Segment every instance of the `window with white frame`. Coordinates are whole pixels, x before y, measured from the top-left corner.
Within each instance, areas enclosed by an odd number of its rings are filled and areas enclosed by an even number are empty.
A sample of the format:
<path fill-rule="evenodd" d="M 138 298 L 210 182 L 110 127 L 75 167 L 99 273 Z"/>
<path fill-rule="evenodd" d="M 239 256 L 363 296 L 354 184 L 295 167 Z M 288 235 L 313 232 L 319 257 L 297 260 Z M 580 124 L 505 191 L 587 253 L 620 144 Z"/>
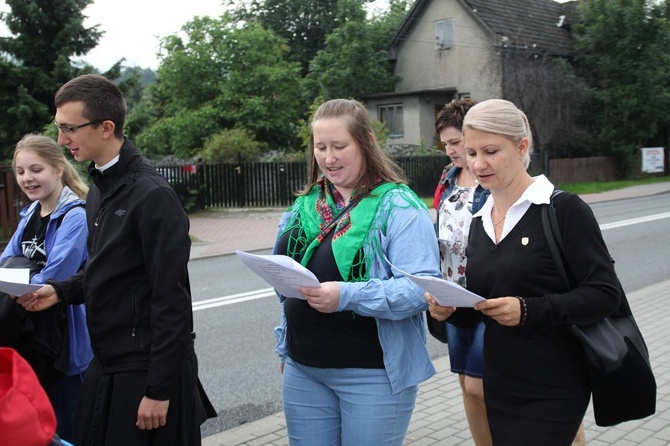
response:
<path fill-rule="evenodd" d="M 434 22 L 435 38 L 435 50 L 443 50 L 452 48 L 454 45 L 454 18 L 449 18 L 447 19 L 439 20 Z"/>
<path fill-rule="evenodd" d="M 404 135 L 403 116 L 403 109 L 402 104 L 393 104 L 391 105 L 382 105 L 378 106 L 378 113 L 379 119 L 386 127 L 389 133 L 389 137 L 401 137 Z"/>

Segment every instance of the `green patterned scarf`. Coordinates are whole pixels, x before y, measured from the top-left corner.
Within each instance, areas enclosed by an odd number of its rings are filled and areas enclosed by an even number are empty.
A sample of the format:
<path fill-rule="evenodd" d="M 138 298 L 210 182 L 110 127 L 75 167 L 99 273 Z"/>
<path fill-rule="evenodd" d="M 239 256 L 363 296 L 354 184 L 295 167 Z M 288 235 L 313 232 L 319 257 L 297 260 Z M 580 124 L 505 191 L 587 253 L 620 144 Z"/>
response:
<path fill-rule="evenodd" d="M 344 201 L 339 193 L 325 178 L 321 178 L 309 194 L 298 198 L 293 209 L 296 214 L 295 220 L 284 229 L 283 234 L 288 232 L 292 235 L 287 246 L 287 254 L 306 266 L 315 250 L 319 247 L 330 231 L 335 231 L 332 240 L 332 250 L 337 266 L 344 281 L 361 281 L 369 279 L 369 268 L 359 264 L 366 261 L 362 253 L 382 198 L 389 190 L 406 186 L 393 183 L 383 183 L 374 188 L 369 195 L 363 198 L 340 219 L 334 227 L 324 234 L 320 234 L 339 214 L 345 206 Z M 354 192 L 350 200 L 359 200 Z"/>

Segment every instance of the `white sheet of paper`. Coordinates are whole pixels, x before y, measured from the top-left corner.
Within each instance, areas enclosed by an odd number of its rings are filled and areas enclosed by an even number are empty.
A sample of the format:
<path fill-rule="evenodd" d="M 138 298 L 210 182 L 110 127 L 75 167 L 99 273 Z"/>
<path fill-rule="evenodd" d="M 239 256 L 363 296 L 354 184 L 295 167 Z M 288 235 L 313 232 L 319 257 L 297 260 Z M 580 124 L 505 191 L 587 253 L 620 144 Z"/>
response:
<path fill-rule="evenodd" d="M 477 303 L 486 300 L 482 297 L 468 290 L 453 282 L 431 276 L 416 276 L 401 270 L 393 265 L 386 259 L 389 264 L 393 268 L 400 272 L 415 283 L 435 297 L 435 299 L 441 306 L 464 307 L 473 307 Z"/>
<path fill-rule="evenodd" d="M 29 284 L 19 283 L 4 281 L 0 281 L 0 292 L 3 292 L 13 296 L 20 296 L 28 293 L 32 293 L 39 289 L 45 285 L 39 284 Z"/>
<path fill-rule="evenodd" d="M 297 289 L 299 286 L 310 287 L 321 287 L 320 283 L 313 273 L 288 256 L 280 255 L 257 255 L 238 250 L 236 252 L 239 259 L 255 273 L 262 278 L 280 294 L 285 297 L 299 298 L 304 299 Z"/>
<path fill-rule="evenodd" d="M 19 283 L 28 284 L 30 279 L 30 272 L 28 268 L 0 268 L 0 281 L 7 282 Z"/>
<path fill-rule="evenodd" d="M 33 292 L 42 287 L 44 285 L 31 284 L 29 283 L 30 279 L 30 270 L 27 268 L 0 268 L 0 291 L 14 296 L 20 296 L 24 294 Z"/>

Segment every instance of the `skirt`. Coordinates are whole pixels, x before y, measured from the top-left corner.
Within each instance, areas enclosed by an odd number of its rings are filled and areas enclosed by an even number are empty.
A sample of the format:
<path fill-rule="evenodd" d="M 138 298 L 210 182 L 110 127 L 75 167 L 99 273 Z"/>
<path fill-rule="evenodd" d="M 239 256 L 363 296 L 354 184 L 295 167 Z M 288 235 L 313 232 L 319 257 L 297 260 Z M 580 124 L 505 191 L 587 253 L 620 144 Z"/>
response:
<path fill-rule="evenodd" d="M 147 378 L 147 370 L 111 373 L 105 373 L 98 361 L 94 359 L 86 373 L 81 387 L 75 422 L 74 444 L 81 446 L 110 446 L 114 445 L 135 446 L 186 446 L 199 445 L 201 441 L 200 425 L 208 418 L 212 416 L 213 409 L 199 383 L 197 372 L 197 357 L 193 355 L 184 362 L 179 382 L 170 398 L 166 425 L 152 430 L 140 430 L 136 425 L 138 407 L 144 395 Z"/>

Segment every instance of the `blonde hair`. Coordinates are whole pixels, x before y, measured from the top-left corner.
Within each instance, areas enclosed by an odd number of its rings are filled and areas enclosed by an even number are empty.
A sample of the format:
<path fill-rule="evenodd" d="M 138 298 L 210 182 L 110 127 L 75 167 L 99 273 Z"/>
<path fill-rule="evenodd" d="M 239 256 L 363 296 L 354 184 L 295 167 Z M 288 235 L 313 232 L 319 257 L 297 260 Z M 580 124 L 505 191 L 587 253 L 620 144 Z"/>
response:
<path fill-rule="evenodd" d="M 12 170 L 16 176 L 16 157 L 19 152 L 24 151 L 29 151 L 34 153 L 45 161 L 49 165 L 54 168 L 63 167 L 63 174 L 61 178 L 63 185 L 69 187 L 80 199 L 85 199 L 89 188 L 85 183 L 76 169 L 66 158 L 60 146 L 51 138 L 45 136 L 33 134 L 27 134 L 16 144 L 12 161 Z"/>
<path fill-rule="evenodd" d="M 310 135 L 308 155 L 308 184 L 301 194 L 307 194 L 320 178 L 320 170 L 314 154 L 314 134 L 313 127 L 315 122 L 321 119 L 339 118 L 346 121 L 349 132 L 361 149 L 365 163 L 365 171 L 354 187 L 360 197 L 366 196 L 375 186 L 376 180 L 380 178 L 385 181 L 400 184 L 405 184 L 407 180 L 403 171 L 381 148 L 375 138 L 374 140 L 369 136 L 374 134 L 369 115 L 363 104 L 355 100 L 349 99 L 332 99 L 322 104 L 314 114 L 310 127 Z"/>
<path fill-rule="evenodd" d="M 528 138 L 529 144 L 523 160 L 525 168 L 529 166 L 533 149 L 533 138 L 529 122 L 525 114 L 520 110 L 510 101 L 499 99 L 490 99 L 477 104 L 470 109 L 465 116 L 463 123 L 463 131 L 470 129 L 500 135 L 518 143 L 524 138 Z"/>

